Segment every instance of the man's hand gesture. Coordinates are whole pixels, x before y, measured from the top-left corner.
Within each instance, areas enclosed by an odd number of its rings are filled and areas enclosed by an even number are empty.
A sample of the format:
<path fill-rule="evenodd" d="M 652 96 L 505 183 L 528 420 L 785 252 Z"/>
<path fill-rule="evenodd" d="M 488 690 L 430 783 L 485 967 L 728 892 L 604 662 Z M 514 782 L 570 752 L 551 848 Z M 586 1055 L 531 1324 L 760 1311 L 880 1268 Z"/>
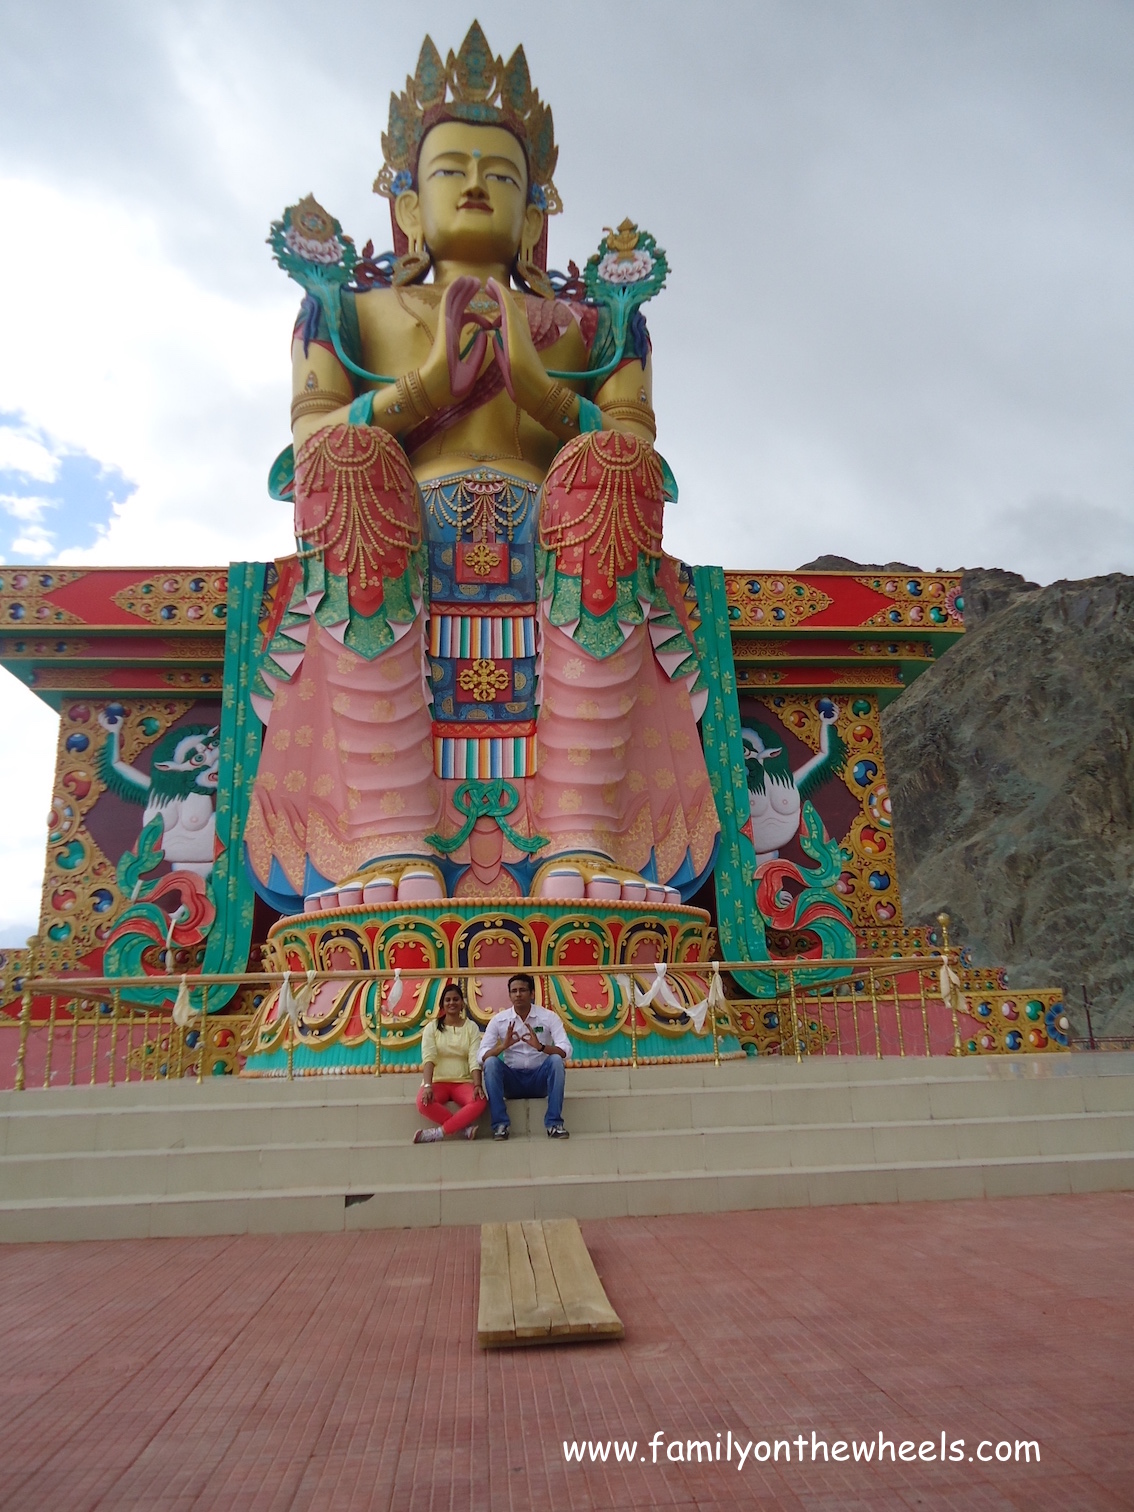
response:
<path fill-rule="evenodd" d="M 517 1032 L 515 1022 L 513 1021 L 508 1023 L 504 1040 L 495 1053 L 502 1056 L 508 1049 L 524 1040 L 525 1036 Z"/>

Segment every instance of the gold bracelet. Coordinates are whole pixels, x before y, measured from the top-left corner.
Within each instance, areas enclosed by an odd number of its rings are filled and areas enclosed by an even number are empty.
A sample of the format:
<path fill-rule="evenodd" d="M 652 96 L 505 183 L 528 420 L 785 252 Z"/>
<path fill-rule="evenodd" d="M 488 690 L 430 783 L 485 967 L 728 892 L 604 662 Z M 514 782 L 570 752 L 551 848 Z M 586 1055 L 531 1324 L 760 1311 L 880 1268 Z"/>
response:
<path fill-rule="evenodd" d="M 563 383 L 554 382 L 544 399 L 536 409 L 530 412 L 533 419 L 546 429 L 552 430 L 555 424 L 569 426 L 574 423 L 570 410 L 571 403 L 579 397 Z"/>
<path fill-rule="evenodd" d="M 411 370 L 397 380 L 394 393 L 395 403 L 390 407 L 392 413 L 408 412 L 413 421 L 420 423 L 438 414 L 438 407 L 430 400 L 418 370 Z"/>
<path fill-rule="evenodd" d="M 323 414 L 349 405 L 352 400 L 348 397 L 341 397 L 325 391 L 307 391 L 296 397 L 291 403 L 291 421 L 293 425 L 301 417 L 311 414 Z"/>
<path fill-rule="evenodd" d="M 656 438 L 656 422 L 655 415 L 651 407 L 645 404 L 630 400 L 611 400 L 598 405 L 603 414 L 609 414 L 612 418 L 625 420 L 637 424 L 650 431 L 652 438 Z"/>

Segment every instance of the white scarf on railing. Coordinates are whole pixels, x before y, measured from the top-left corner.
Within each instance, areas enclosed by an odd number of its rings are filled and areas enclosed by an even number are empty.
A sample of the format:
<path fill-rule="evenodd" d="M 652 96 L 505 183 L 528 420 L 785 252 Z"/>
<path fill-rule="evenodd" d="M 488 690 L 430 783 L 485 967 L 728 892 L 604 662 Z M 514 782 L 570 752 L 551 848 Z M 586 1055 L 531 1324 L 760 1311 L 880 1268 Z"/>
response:
<path fill-rule="evenodd" d="M 726 999 L 721 978 L 719 963 L 715 961 L 712 964 L 712 972 L 707 997 L 687 1010 L 697 1033 L 700 1034 L 703 1030 L 707 1014 L 711 1010 L 715 1013 L 726 1004 Z"/>
<path fill-rule="evenodd" d="M 187 975 L 182 974 L 173 1009 L 172 1017 L 175 1024 L 183 1029 L 188 1027 L 196 1015 L 193 1010 Z"/>
<path fill-rule="evenodd" d="M 939 988 L 942 1001 L 949 1010 L 958 1014 L 967 1013 L 967 1002 L 962 990 L 961 979 L 949 964 L 948 960 L 944 960 L 940 969 L 939 980 Z"/>
<path fill-rule="evenodd" d="M 179 924 L 190 917 L 190 910 L 182 904 L 171 914 L 165 938 L 164 953 L 165 967 L 167 974 L 171 969 L 173 963 L 172 952 L 172 944 L 174 931 Z"/>
<path fill-rule="evenodd" d="M 656 999 L 675 1012 L 682 1012 L 682 1006 L 666 979 L 667 963 L 652 963 L 655 974 L 655 980 L 646 992 L 642 992 L 627 973 L 615 976 L 625 996 L 633 1001 L 640 1008 L 649 1007 Z"/>
<path fill-rule="evenodd" d="M 386 1010 L 391 1011 L 397 1007 L 401 1000 L 403 992 L 403 984 L 401 978 L 401 968 L 394 968 L 394 980 L 384 1006 Z"/>
<path fill-rule="evenodd" d="M 279 1007 L 281 1014 L 286 1015 L 294 1025 L 298 1023 L 300 1017 L 309 1010 L 315 990 L 315 979 L 316 973 L 313 969 L 307 971 L 305 979 L 299 987 L 293 989 L 291 983 L 292 973 L 285 973 L 279 996 Z"/>

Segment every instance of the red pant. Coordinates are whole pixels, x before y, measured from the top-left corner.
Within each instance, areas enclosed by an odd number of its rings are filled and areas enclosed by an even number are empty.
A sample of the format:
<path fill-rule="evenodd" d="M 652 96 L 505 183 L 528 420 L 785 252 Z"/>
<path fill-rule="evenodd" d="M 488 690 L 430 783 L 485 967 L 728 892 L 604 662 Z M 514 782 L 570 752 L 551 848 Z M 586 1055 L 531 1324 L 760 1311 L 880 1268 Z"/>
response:
<path fill-rule="evenodd" d="M 422 1102 L 424 1088 L 420 1088 L 417 1095 L 417 1106 L 420 1113 L 427 1118 L 441 1125 L 446 1136 L 458 1133 L 476 1121 L 488 1107 L 487 1099 L 478 1095 L 471 1082 L 454 1083 L 432 1082 L 433 1098 L 428 1104 Z M 459 1105 L 458 1112 L 450 1114 L 446 1104 L 454 1102 Z"/>

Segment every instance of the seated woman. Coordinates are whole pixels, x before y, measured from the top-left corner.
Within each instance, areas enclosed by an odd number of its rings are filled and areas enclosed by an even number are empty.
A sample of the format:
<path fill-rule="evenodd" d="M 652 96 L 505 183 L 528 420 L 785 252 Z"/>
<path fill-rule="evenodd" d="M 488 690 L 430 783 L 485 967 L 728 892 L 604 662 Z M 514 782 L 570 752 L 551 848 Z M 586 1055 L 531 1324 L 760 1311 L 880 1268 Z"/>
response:
<path fill-rule="evenodd" d="M 423 1080 L 416 1099 L 420 1113 L 440 1126 L 416 1131 L 414 1143 L 434 1142 L 463 1131 L 466 1139 L 475 1139 L 477 1121 L 487 1108 L 478 1056 L 481 1034 L 468 1015 L 461 987 L 451 983 L 443 991 L 436 1019 L 425 1026 L 422 1039 L 422 1060 Z M 457 1111 L 450 1113 L 448 1106 L 457 1103 Z"/>

